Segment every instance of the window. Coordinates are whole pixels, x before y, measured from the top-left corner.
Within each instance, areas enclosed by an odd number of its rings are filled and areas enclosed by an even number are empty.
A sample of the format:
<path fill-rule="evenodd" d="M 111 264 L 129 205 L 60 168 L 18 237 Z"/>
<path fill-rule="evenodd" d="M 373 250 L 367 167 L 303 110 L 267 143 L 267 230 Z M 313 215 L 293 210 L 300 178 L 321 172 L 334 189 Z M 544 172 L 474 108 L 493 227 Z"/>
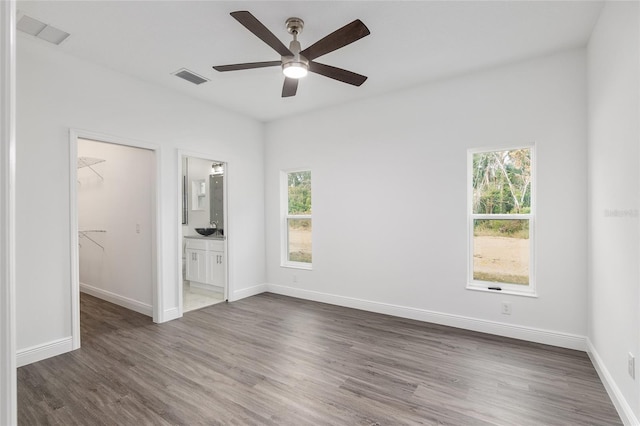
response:
<path fill-rule="evenodd" d="M 282 172 L 283 215 L 282 230 L 282 266 L 311 269 L 312 263 L 312 225 L 311 170 L 306 170 Z"/>
<path fill-rule="evenodd" d="M 534 220 L 533 174 L 534 166 L 533 146 L 504 150 L 470 150 L 468 154 L 468 193 L 469 259 L 468 288 L 534 295 Z"/>

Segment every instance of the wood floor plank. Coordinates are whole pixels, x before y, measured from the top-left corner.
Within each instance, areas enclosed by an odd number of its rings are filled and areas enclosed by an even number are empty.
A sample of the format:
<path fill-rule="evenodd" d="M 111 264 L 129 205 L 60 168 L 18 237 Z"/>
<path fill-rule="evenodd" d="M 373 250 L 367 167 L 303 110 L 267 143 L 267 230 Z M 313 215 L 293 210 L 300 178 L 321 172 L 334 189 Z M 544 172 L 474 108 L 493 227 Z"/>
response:
<path fill-rule="evenodd" d="M 622 424 L 586 353 L 281 296 L 266 293 L 229 304 L 224 303 L 188 313 L 181 319 L 158 325 L 144 316 L 85 294 L 81 296 L 82 349 L 18 369 L 19 424 L 24 425 L 418 425 L 615 425 Z"/>

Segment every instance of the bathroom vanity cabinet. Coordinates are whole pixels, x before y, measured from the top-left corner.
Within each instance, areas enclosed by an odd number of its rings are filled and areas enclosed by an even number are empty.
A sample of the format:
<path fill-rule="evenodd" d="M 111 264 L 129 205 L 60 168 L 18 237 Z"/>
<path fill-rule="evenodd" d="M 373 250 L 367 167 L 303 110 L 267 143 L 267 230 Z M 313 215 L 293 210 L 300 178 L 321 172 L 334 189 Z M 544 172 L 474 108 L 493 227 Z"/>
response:
<path fill-rule="evenodd" d="M 199 285 L 214 286 L 218 290 L 224 290 L 225 284 L 225 263 L 224 240 L 219 240 L 185 237 L 186 269 L 186 279 L 190 281 L 191 285 Z"/>

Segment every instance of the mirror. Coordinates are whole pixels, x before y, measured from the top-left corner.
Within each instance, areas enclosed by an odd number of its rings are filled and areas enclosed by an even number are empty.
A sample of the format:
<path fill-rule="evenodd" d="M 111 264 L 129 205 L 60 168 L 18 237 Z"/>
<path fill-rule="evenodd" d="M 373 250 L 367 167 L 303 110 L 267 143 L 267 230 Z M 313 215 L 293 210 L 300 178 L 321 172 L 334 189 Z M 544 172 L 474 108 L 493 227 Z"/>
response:
<path fill-rule="evenodd" d="M 222 163 L 218 164 L 214 164 L 213 173 L 209 176 L 210 202 L 210 222 L 213 227 L 224 230 L 224 208 L 223 203 L 224 195 L 223 191 L 224 181 L 224 168 Z"/>

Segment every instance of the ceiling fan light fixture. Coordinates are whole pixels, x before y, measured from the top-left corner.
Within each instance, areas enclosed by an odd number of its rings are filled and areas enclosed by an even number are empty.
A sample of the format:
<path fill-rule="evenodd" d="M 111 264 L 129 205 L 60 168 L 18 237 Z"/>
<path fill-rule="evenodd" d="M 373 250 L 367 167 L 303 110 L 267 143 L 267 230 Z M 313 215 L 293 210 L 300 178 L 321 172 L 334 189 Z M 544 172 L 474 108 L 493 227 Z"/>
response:
<path fill-rule="evenodd" d="M 289 62 L 282 65 L 283 73 L 286 77 L 290 78 L 297 79 L 305 77 L 308 73 L 308 65 L 302 62 Z"/>
<path fill-rule="evenodd" d="M 289 18 L 286 23 L 288 30 L 293 36 L 293 40 L 290 42 L 289 49 L 293 54 L 293 56 L 282 57 L 282 67 L 283 73 L 287 78 L 298 79 L 305 77 L 308 73 L 308 60 L 300 55 L 301 46 L 297 38 L 298 34 L 302 31 L 303 21 L 298 18 Z"/>

